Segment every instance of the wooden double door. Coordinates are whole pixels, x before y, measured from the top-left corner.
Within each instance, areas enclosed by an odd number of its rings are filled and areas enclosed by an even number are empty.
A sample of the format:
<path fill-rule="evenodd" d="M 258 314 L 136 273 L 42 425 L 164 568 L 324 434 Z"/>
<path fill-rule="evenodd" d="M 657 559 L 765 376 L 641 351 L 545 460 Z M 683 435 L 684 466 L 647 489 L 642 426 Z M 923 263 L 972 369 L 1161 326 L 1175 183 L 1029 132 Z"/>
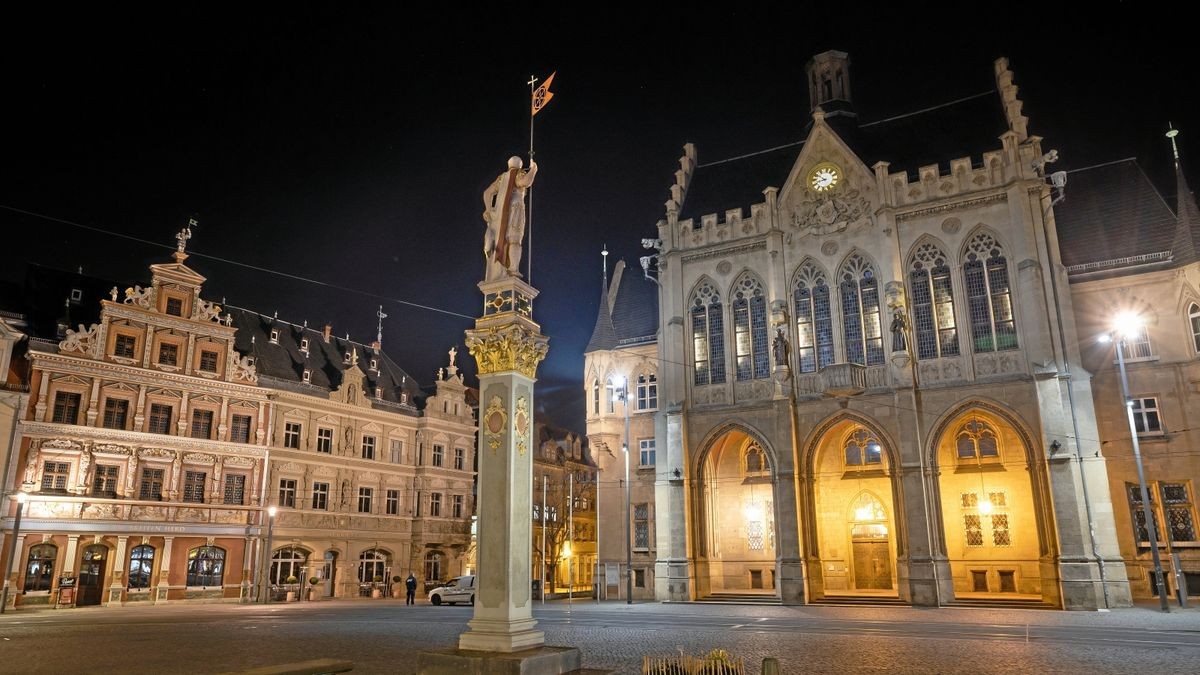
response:
<path fill-rule="evenodd" d="M 889 543 L 887 539 L 873 539 L 869 540 L 853 540 L 854 575 L 855 588 L 861 590 L 873 589 L 884 590 L 892 589 L 892 576 Z"/>
<path fill-rule="evenodd" d="M 100 545 L 94 545 L 86 548 L 83 553 L 78 576 L 76 606 L 100 605 L 104 591 L 104 583 L 109 555 L 107 547 Z"/>

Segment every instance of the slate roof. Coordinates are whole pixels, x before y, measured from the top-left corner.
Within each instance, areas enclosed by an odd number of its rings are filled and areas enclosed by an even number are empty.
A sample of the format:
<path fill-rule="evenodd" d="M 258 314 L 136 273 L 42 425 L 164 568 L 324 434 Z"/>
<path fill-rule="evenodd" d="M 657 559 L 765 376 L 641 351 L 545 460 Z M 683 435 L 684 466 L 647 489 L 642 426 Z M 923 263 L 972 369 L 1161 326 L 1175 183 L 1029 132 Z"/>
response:
<path fill-rule="evenodd" d="M 618 346 L 641 343 L 656 339 L 658 328 L 659 295 L 657 285 L 643 276 L 640 266 L 626 266 L 619 280 L 619 285 L 612 310 L 612 322 L 616 335 Z"/>
<path fill-rule="evenodd" d="M 597 351 L 609 350 L 617 346 L 617 339 L 609 308 L 607 289 L 602 288 L 598 309 L 597 317 L 592 335 L 584 351 L 585 354 Z"/>
<path fill-rule="evenodd" d="M 984 152 L 1001 149 L 999 138 L 1008 128 L 999 92 L 991 90 L 896 116 L 870 121 L 850 112 L 828 115 L 825 121 L 869 168 L 879 161 L 889 161 L 889 172 L 906 171 L 914 182 L 920 167 L 937 163 L 943 173 L 948 173 L 950 160 L 969 156 L 977 166 Z M 800 141 L 729 159 L 698 165 L 694 170 L 679 216 L 680 220 L 696 219 L 715 212 L 723 221 L 725 211 L 736 208 L 748 210 L 751 205 L 763 201 L 763 190 L 768 187 L 782 188 L 805 143 Z M 811 122 L 805 130 L 805 138 L 811 130 Z"/>
<path fill-rule="evenodd" d="M 1055 206 L 1054 210 L 1063 264 L 1069 267 L 1087 264 L 1097 265 L 1096 270 L 1121 266 L 1100 264 L 1132 257 L 1163 253 L 1171 249 L 1176 225 L 1175 215 L 1134 159 L 1130 158 L 1083 169 L 1069 171 L 1064 200 Z"/>
<path fill-rule="evenodd" d="M 1173 261 L 1177 265 L 1200 261 L 1200 210 L 1197 206 L 1195 198 L 1186 182 L 1178 156 L 1175 162 L 1176 184 L 1176 202 L 1177 224 L 1172 243 Z"/>

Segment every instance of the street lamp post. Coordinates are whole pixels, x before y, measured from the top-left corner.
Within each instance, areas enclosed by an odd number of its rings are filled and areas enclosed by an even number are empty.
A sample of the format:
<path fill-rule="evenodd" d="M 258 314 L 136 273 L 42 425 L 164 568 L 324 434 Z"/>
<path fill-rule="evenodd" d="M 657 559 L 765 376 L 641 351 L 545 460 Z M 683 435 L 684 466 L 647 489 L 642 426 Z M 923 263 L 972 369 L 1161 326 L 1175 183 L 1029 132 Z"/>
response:
<path fill-rule="evenodd" d="M 266 605 L 269 601 L 270 593 L 269 593 L 271 561 L 271 554 L 274 520 L 277 513 L 277 507 L 273 505 L 267 508 L 268 518 L 268 524 L 264 550 L 263 555 L 263 573 L 261 576 L 262 582 L 260 590 L 261 594 L 261 603 Z"/>
<path fill-rule="evenodd" d="M 625 415 L 625 438 L 623 446 L 624 462 L 626 509 L 625 527 L 626 531 L 626 588 L 627 604 L 632 604 L 633 573 L 632 564 L 631 497 L 630 472 L 630 408 L 629 383 L 628 378 L 621 377 L 621 386 L 620 393 L 616 395 L 618 400 L 624 401 Z"/>
<path fill-rule="evenodd" d="M 17 504 L 8 554 L 9 566 L 4 578 L 2 595 L 0 595 L 0 615 L 6 611 L 8 597 L 10 592 L 11 579 L 17 568 L 16 556 L 17 552 L 17 543 L 19 539 L 21 520 L 24 506 L 28 498 L 27 493 L 20 491 L 15 496 Z"/>
<path fill-rule="evenodd" d="M 1143 515 L 1146 524 L 1160 603 L 1162 611 L 1169 612 L 1169 605 L 1159 551 L 1156 530 L 1140 452 L 1140 444 L 1133 411 L 1133 400 L 1130 394 L 1125 364 L 1124 353 L 1127 338 L 1140 328 L 1140 323 L 1135 316 L 1123 314 L 1117 318 L 1117 325 L 1112 334 L 1108 335 L 1108 340 L 1115 341 L 1122 394 L 1125 404 L 1127 419 L 1131 435 L 1131 442 L 1137 470 Z"/>

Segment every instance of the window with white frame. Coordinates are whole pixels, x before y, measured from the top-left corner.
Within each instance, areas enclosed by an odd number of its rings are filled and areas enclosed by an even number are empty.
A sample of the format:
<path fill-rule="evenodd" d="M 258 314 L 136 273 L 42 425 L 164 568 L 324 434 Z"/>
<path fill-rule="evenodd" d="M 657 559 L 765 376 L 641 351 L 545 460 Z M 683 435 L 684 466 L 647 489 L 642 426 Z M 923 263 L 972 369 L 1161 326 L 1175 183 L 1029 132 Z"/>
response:
<path fill-rule="evenodd" d="M 358 491 L 357 511 L 360 513 L 372 513 L 372 505 L 373 489 L 369 487 L 360 487 Z"/>
<path fill-rule="evenodd" d="M 333 429 L 331 428 L 318 428 L 316 452 L 330 454 L 332 449 Z"/>
<path fill-rule="evenodd" d="M 327 510 L 330 487 L 329 483 L 323 482 L 314 482 L 312 488 L 312 508 L 316 510 Z"/>
<path fill-rule="evenodd" d="M 1148 436 L 1164 434 L 1157 397 L 1136 397 L 1130 400 L 1133 414 L 1135 428 L 1138 434 Z"/>
<path fill-rule="evenodd" d="M 390 444 L 390 463 L 401 463 L 403 450 L 403 441 L 399 439 L 391 439 Z"/>
<path fill-rule="evenodd" d="M 443 466 L 444 452 L 444 446 L 439 444 L 434 444 L 432 454 L 432 466 L 439 467 Z"/>
<path fill-rule="evenodd" d="M 723 312 L 720 294 L 714 285 L 706 281 L 693 292 L 690 304 L 691 327 L 694 367 L 694 385 L 720 384 L 725 382 L 725 362 Z"/>
<path fill-rule="evenodd" d="M 454 449 L 454 469 L 460 471 L 465 470 L 465 449 L 460 447 Z"/>
<path fill-rule="evenodd" d="M 656 463 L 656 440 L 653 438 L 639 439 L 639 467 L 653 467 Z"/>
<path fill-rule="evenodd" d="M 295 449 L 299 449 L 302 433 L 302 424 L 297 422 L 286 422 L 284 434 L 284 447 Z"/>
<path fill-rule="evenodd" d="M 593 379 L 592 387 L 593 401 L 593 415 L 600 415 L 600 405 L 601 389 L 599 379 Z"/>
<path fill-rule="evenodd" d="M 606 381 L 605 396 L 607 403 L 607 412 L 611 414 L 614 413 L 615 407 L 617 387 L 616 386 L 614 376 L 609 376 Z"/>
<path fill-rule="evenodd" d="M 914 252 L 911 263 L 910 279 L 913 319 L 917 358 L 926 359 L 959 355 L 959 346 L 955 315 L 951 273 L 944 253 L 932 243 L 924 243 Z"/>
<path fill-rule="evenodd" d="M 279 486 L 279 498 L 278 502 L 280 507 L 295 508 L 295 502 L 297 483 L 296 479 L 280 479 Z"/>
<path fill-rule="evenodd" d="M 361 450 L 363 459 L 371 460 L 375 459 L 376 436 L 362 436 L 362 446 Z"/>
<path fill-rule="evenodd" d="M 643 373 L 638 375 L 637 390 L 637 410 L 653 410 L 657 408 L 657 381 L 656 374 L 652 373 Z"/>
<path fill-rule="evenodd" d="M 398 515 L 399 511 L 400 491 L 397 489 L 387 489 L 385 497 L 385 511 L 386 515 Z"/>
<path fill-rule="evenodd" d="M 440 517 L 440 513 L 442 501 L 442 494 L 434 492 L 430 494 L 430 502 L 429 515 L 432 517 Z"/>
<path fill-rule="evenodd" d="M 1147 325 L 1140 325 L 1127 334 L 1122 342 L 1124 349 L 1124 358 L 1128 360 L 1133 359 L 1143 359 L 1152 358 L 1154 354 L 1148 331 Z"/>
<path fill-rule="evenodd" d="M 1189 325 L 1193 341 L 1193 346 L 1197 354 L 1200 354 L 1200 305 L 1194 303 L 1189 306 L 1188 315 Z"/>

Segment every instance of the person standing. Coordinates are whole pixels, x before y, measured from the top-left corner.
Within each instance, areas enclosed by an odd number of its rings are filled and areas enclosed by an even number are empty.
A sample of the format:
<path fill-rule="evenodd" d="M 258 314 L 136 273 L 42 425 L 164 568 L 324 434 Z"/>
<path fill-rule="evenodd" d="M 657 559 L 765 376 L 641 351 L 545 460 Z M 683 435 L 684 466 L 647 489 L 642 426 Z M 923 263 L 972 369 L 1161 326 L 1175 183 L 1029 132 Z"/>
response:
<path fill-rule="evenodd" d="M 411 605 L 415 604 L 415 592 L 417 584 L 415 576 L 410 571 L 410 573 L 405 581 L 406 593 L 406 605 Z"/>

